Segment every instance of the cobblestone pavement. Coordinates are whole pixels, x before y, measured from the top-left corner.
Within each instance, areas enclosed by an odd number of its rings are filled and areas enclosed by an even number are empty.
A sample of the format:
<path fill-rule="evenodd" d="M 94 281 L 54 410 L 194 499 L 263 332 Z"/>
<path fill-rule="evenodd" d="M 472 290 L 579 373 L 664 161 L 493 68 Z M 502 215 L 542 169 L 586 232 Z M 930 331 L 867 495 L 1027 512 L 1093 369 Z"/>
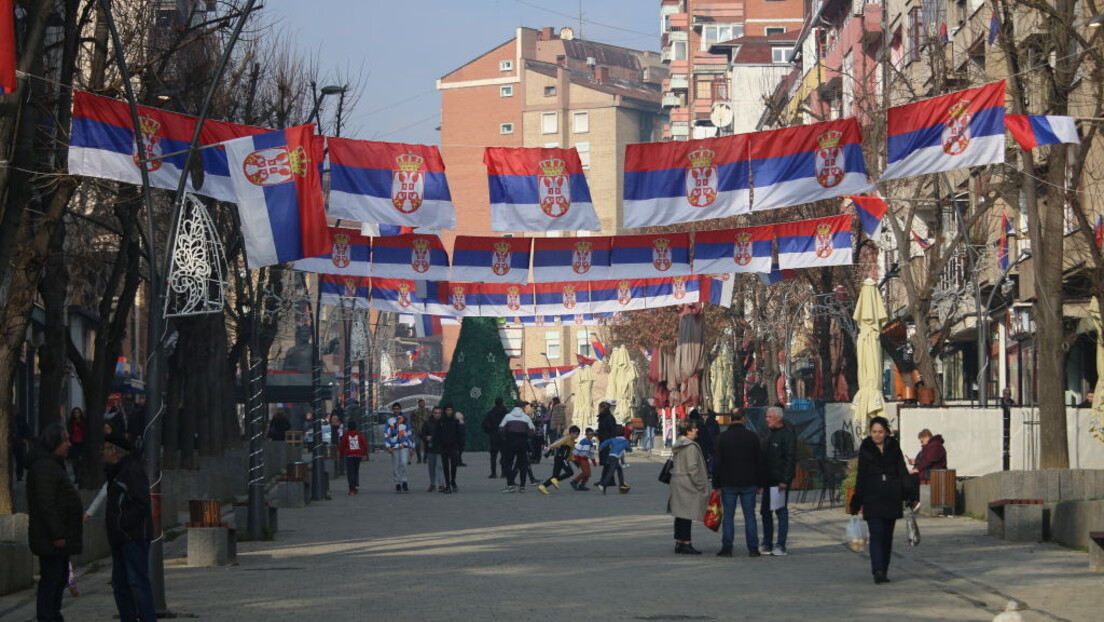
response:
<path fill-rule="evenodd" d="M 427 493 L 424 466 L 412 464 L 411 494 L 394 494 L 387 455 L 379 454 L 361 468 L 361 495 L 344 496 L 344 481 L 334 482 L 334 499 L 301 509 L 281 510 L 276 541 L 239 544 L 237 565 L 223 568 L 186 568 L 184 535 L 166 545 L 166 595 L 171 611 L 207 620 L 522 620 L 989 620 L 1012 598 L 1023 603 L 1025 620 L 1100 620 L 1104 578 L 1088 571 L 1087 553 L 1048 544 L 1008 544 L 987 537 L 985 523 L 969 518 L 921 518 L 922 544 L 910 550 L 899 527 L 889 585 L 874 585 L 866 556 L 848 551 L 840 542 L 846 517 L 839 507 L 816 510 L 814 499 L 792 503 L 789 556 L 752 558 L 742 555 L 742 525 L 737 520 L 737 557 L 717 558 L 720 537 L 696 523 L 693 543 L 706 553 L 701 556 L 674 556 L 671 518 L 665 515 L 666 488 L 656 480 L 661 459 L 634 455 L 625 475 L 634 486 L 629 494 L 572 491 L 567 485 L 545 497 L 530 485 L 525 494 L 500 494 L 504 480 L 488 478 L 488 454 L 467 454 L 468 467 L 459 469 L 459 494 Z M 64 612 L 69 620 L 111 620 L 114 614 L 108 562 L 81 569 L 79 598 L 66 597 Z M 0 598 L 0 619 L 20 622 L 34 619 L 33 589 Z M 552 466 L 546 461 L 534 468 L 538 476 L 547 476 Z"/>

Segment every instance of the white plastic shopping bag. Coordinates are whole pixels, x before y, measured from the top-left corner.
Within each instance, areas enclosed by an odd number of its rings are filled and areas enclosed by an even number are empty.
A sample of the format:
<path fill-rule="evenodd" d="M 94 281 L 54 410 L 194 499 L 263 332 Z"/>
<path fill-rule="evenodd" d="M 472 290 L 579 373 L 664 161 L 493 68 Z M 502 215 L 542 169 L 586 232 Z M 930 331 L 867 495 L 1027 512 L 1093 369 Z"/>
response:
<path fill-rule="evenodd" d="M 868 532 L 867 525 L 857 516 L 852 516 L 845 529 L 845 543 L 853 552 L 861 552 L 865 550 L 868 540 Z"/>

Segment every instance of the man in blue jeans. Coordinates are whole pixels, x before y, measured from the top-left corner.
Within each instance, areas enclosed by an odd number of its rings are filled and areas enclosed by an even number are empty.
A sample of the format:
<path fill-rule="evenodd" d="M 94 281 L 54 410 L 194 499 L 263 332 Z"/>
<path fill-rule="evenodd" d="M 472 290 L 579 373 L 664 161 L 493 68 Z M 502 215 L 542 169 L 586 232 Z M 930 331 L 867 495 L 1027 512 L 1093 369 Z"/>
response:
<path fill-rule="evenodd" d="M 658 415 L 653 398 L 649 398 L 646 403 L 641 409 L 641 417 L 644 428 L 643 436 L 640 443 L 640 449 L 650 452 L 654 449 L 654 441 L 657 428 L 659 424 Z"/>
<path fill-rule="evenodd" d="M 763 446 L 766 474 L 762 504 L 760 511 L 763 523 L 763 544 L 760 552 L 776 556 L 785 556 L 788 531 L 788 488 L 795 475 L 796 463 L 796 435 L 792 428 L 785 423 L 783 417 L 783 409 L 779 407 L 772 407 L 767 410 L 766 417 L 767 428 Z M 778 536 L 772 549 L 773 523 L 769 489 L 778 486 L 784 505 L 772 513 L 778 520 Z"/>
<path fill-rule="evenodd" d="M 125 437 L 110 435 L 104 440 L 103 453 L 107 483 L 106 520 L 108 541 L 111 547 L 113 565 L 111 582 L 120 619 L 124 621 L 138 620 L 144 622 L 157 620 L 153 597 L 148 559 L 152 536 L 151 501 L 148 481 L 140 459 L 133 446 Z"/>
<path fill-rule="evenodd" d="M 721 490 L 724 513 L 722 520 L 722 548 L 716 555 L 731 558 L 734 538 L 734 517 L 737 501 L 741 506 L 745 524 L 745 540 L 749 557 L 760 557 L 755 509 L 756 495 L 764 476 L 762 449 L 758 437 L 746 428 L 744 414 L 735 407 L 732 411 L 732 425 L 714 441 L 713 487 Z"/>

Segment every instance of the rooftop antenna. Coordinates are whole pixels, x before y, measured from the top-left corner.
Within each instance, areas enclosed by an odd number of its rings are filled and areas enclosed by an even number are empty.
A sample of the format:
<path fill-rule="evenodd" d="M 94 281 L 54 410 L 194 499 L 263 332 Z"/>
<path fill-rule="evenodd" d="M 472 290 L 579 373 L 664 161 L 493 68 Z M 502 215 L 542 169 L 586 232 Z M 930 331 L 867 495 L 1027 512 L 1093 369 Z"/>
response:
<path fill-rule="evenodd" d="M 578 13 L 578 31 L 577 37 L 581 39 L 583 38 L 583 0 L 579 0 L 578 5 L 579 6 Z"/>

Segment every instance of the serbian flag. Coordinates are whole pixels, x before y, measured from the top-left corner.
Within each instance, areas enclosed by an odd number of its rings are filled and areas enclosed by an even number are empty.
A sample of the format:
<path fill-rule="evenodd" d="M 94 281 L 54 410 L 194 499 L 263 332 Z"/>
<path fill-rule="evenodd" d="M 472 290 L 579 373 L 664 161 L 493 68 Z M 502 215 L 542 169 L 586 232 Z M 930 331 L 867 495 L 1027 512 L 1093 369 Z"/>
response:
<path fill-rule="evenodd" d="M 618 236 L 613 238 L 609 276 L 614 279 L 625 278 L 652 278 L 676 276 L 686 276 L 692 273 L 690 263 L 690 233 L 685 233 Z"/>
<path fill-rule="evenodd" d="M 1026 152 L 1039 146 L 1062 143 L 1075 144 L 1081 144 L 1074 117 L 1068 116 L 1007 115 L 1005 115 L 1005 125 L 1014 138 Z"/>
<path fill-rule="evenodd" d="M 534 290 L 536 315 L 558 315 L 581 314 L 590 313 L 590 291 L 587 283 L 573 282 L 555 282 L 553 283 L 537 283 L 533 285 Z"/>
<path fill-rule="evenodd" d="M 372 268 L 371 257 L 371 238 L 361 235 L 357 230 L 338 227 L 328 227 L 332 242 L 329 254 L 297 260 L 291 266 L 297 270 L 322 274 L 332 274 L 370 277 Z"/>
<path fill-rule="evenodd" d="M 378 310 L 402 313 L 420 313 L 424 311 L 424 285 L 423 288 L 423 295 L 419 297 L 419 283 L 409 279 L 398 279 L 373 277 L 371 281 L 371 307 Z"/>
<path fill-rule="evenodd" d="M 699 277 L 701 293 L 699 294 L 701 301 L 731 309 L 734 292 L 735 274 L 716 274 L 714 275 L 703 275 Z"/>
<path fill-rule="evenodd" d="M 432 315 L 417 315 L 415 325 L 415 333 L 417 337 L 421 338 L 438 336 L 442 334 L 442 323 L 440 317 Z"/>
<path fill-rule="evenodd" d="M 757 227 L 696 232 L 694 236 L 694 272 L 698 274 L 723 273 L 750 273 L 770 271 L 774 238 L 774 229 L 772 225 Z"/>
<path fill-rule="evenodd" d="M 946 171 L 965 167 L 1004 162 L 1005 152 L 1004 126 L 1005 82 L 1000 81 L 985 86 L 952 93 L 910 104 L 889 108 L 888 113 L 887 167 L 881 179 L 886 180 Z"/>
<path fill-rule="evenodd" d="M 839 215 L 826 218 L 784 223 L 774 225 L 778 242 L 779 268 L 784 269 L 845 265 L 851 265 L 853 261 L 851 222 L 851 215 Z"/>
<path fill-rule="evenodd" d="M 600 361 L 604 361 L 606 357 L 608 352 L 606 346 L 602 342 L 597 339 L 593 339 L 591 343 L 593 349 L 596 357 Z"/>
<path fill-rule="evenodd" d="M 426 286 L 426 301 L 425 305 L 426 313 L 442 316 L 465 317 L 480 317 L 479 297 L 474 283 L 443 281 L 427 281 Z"/>
<path fill-rule="evenodd" d="M 779 282 L 796 278 L 797 275 L 795 271 L 791 269 L 780 269 L 777 263 L 774 263 L 770 272 L 768 273 L 758 275 L 761 282 L 766 285 L 770 285 Z"/>
<path fill-rule="evenodd" d="M 455 212 L 445 174 L 444 162 L 436 146 L 417 145 L 368 141 L 339 138 L 327 138 L 331 171 L 330 216 L 372 223 L 455 229 Z"/>
<path fill-rule="evenodd" d="M 876 239 L 881 236 L 883 219 L 888 210 L 888 206 L 882 197 L 872 196 L 845 196 L 844 198 L 850 199 L 853 203 L 863 229 L 869 239 Z"/>
<path fill-rule="evenodd" d="M 624 228 L 632 228 L 665 225 L 733 216 L 750 212 L 749 135 L 744 134 L 708 139 L 627 145 L 625 155 L 624 192 Z"/>
<path fill-rule="evenodd" d="M 371 279 L 367 277 L 360 277 L 344 275 L 334 275 L 320 274 L 319 279 L 321 304 L 331 306 L 342 306 L 349 308 L 365 309 L 369 308 L 369 301 L 371 293 Z"/>
<path fill-rule="evenodd" d="M 862 151 L 862 134 L 856 119 L 848 118 L 809 125 L 796 126 L 756 133 L 751 136 L 751 173 L 754 184 L 753 211 L 766 210 L 806 203 L 847 194 L 867 192 L 871 187 Z"/>
<path fill-rule="evenodd" d="M 534 315 L 534 299 L 533 288 L 531 284 L 499 283 L 476 283 L 472 286 L 479 298 L 480 315 L 484 317 L 507 317 L 519 315 Z"/>
<path fill-rule="evenodd" d="M 608 278 L 612 245 L 612 237 L 546 237 L 533 239 L 533 281 L 538 282 L 578 281 L 601 280 Z"/>
<path fill-rule="evenodd" d="M 440 238 L 435 235 L 407 234 L 405 235 L 373 238 L 372 273 L 376 277 L 430 280 L 449 280 L 449 261 L 447 253 Z"/>
<path fill-rule="evenodd" d="M 142 183 L 130 109 L 126 102 L 74 90 L 68 165 L 70 174 L 111 180 L 138 185 Z M 197 119 L 193 117 L 139 105 L 138 111 L 144 151 L 147 160 L 151 187 L 175 191 L 185 162 Z M 197 188 L 197 178 L 190 174 L 186 187 L 190 192 L 227 202 L 235 202 L 235 191 L 226 152 L 221 146 L 196 151 L 196 157 L 202 164 L 202 182 Z M 203 125 L 198 146 L 209 146 L 233 139 L 271 132 L 263 128 L 206 120 Z M 176 154 L 160 159 L 161 154 Z"/>
<path fill-rule="evenodd" d="M 699 276 L 677 277 L 645 280 L 645 299 L 646 309 L 659 308 L 691 303 L 696 303 L 700 301 L 700 293 Z"/>
<path fill-rule="evenodd" d="M 487 168 L 493 231 L 600 230 L 600 225 L 576 148 L 521 148 L 487 147 L 484 154 L 484 162 Z"/>
<path fill-rule="evenodd" d="M 1094 228 L 1094 241 L 1098 249 L 1104 247 L 1104 215 L 1098 215 Z"/>
<path fill-rule="evenodd" d="M 452 279 L 460 281 L 510 283 L 526 283 L 530 260 L 531 238 L 457 236 L 454 242 L 453 254 Z"/>
<path fill-rule="evenodd" d="M 332 243 L 327 226 L 320 172 L 316 163 L 322 159 L 316 148 L 312 124 L 224 142 L 234 187 L 249 268 L 254 268 L 332 253 Z"/>
<path fill-rule="evenodd" d="M 910 232 L 912 240 L 920 249 L 922 253 L 930 248 L 931 244 L 926 237 L 922 236 L 914 230 Z"/>
<path fill-rule="evenodd" d="M 15 92 L 18 86 L 16 74 L 17 63 L 14 9 L 12 0 L 0 0 L 0 95 L 9 95 Z"/>
<path fill-rule="evenodd" d="M 615 313 L 623 311 L 646 309 L 646 279 L 620 279 L 618 280 L 596 281 L 590 282 L 590 290 L 591 310 L 595 313 Z"/>

